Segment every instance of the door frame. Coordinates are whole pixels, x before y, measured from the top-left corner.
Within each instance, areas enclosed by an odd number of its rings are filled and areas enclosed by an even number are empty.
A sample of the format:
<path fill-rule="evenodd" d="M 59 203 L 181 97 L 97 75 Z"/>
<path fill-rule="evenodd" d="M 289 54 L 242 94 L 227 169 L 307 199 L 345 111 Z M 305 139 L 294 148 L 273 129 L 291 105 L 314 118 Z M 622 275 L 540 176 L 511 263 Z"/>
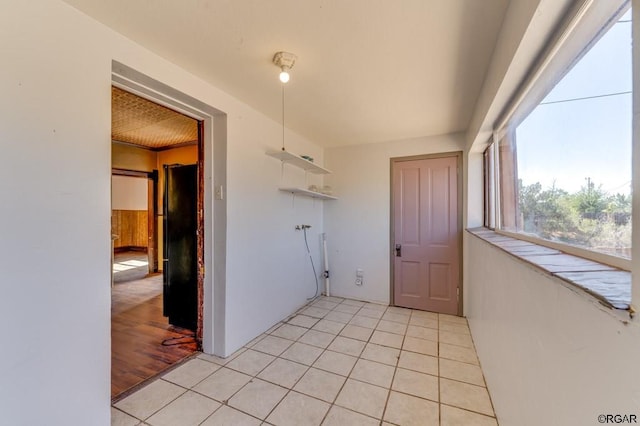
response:
<path fill-rule="evenodd" d="M 457 239 L 459 250 L 458 249 L 459 264 L 458 301 L 457 316 L 463 316 L 464 310 L 463 302 L 464 298 L 463 280 L 463 237 L 462 239 L 463 231 L 462 227 L 463 221 L 463 210 L 462 206 L 463 198 L 463 185 L 461 172 L 463 164 L 463 151 L 453 151 L 449 152 L 399 157 L 394 157 L 390 158 L 390 219 L 389 253 L 390 271 L 390 305 L 395 306 L 395 297 L 394 293 L 395 283 L 395 256 L 394 252 L 395 232 L 394 226 L 395 222 L 394 201 L 394 168 L 396 163 L 415 160 L 434 159 L 455 157 L 457 169 L 457 183 L 456 187 L 457 195 L 457 219 L 459 234 Z"/>
<path fill-rule="evenodd" d="M 148 182 L 147 199 L 148 204 L 147 208 L 148 216 L 148 238 L 151 242 L 153 249 L 153 257 L 151 257 L 152 253 L 149 253 L 149 245 L 147 249 L 149 259 L 154 259 L 149 262 L 149 273 L 156 273 L 159 271 L 158 264 L 158 228 L 156 223 L 157 219 L 158 182 L 158 171 L 154 169 L 150 172 L 118 168 L 112 168 L 112 176 L 125 176 L 141 178 L 146 178 Z"/>
<path fill-rule="evenodd" d="M 203 261 L 204 266 L 200 272 L 203 282 L 199 290 L 203 296 L 201 331 L 203 352 L 226 357 L 225 328 L 226 258 L 227 236 L 227 198 L 213 200 L 213 186 L 225 189 L 227 181 L 227 113 L 148 76 L 116 60 L 112 60 L 111 69 L 111 84 L 117 87 L 203 122 L 200 154 L 202 162 L 203 196 L 203 209 L 199 213 L 203 218 L 202 249 L 207 248 Z"/>

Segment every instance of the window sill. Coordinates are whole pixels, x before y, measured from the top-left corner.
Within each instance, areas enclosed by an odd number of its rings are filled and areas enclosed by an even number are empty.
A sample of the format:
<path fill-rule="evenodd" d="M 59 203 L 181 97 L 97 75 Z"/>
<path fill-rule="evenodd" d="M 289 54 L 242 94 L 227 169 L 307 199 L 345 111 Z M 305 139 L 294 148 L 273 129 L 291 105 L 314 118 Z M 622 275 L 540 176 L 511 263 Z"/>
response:
<path fill-rule="evenodd" d="M 550 275 L 558 278 L 572 285 L 581 289 L 594 297 L 605 306 L 613 309 L 624 310 L 629 310 L 631 299 L 631 273 L 600 263 L 585 259 L 556 250 L 500 234 L 486 228 L 466 229 L 471 234 Z"/>

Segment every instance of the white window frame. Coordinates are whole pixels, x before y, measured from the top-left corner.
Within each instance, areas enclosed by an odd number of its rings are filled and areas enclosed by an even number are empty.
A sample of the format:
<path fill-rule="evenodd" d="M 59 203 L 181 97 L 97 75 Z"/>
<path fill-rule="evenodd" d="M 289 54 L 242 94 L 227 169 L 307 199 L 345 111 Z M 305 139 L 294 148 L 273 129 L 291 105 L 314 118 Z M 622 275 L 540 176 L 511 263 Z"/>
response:
<path fill-rule="evenodd" d="M 493 190 L 486 199 L 489 203 L 489 209 L 493 209 L 494 228 L 495 232 L 514 238 L 563 251 L 563 252 L 629 271 L 633 268 L 631 260 L 567 244 L 551 241 L 525 234 L 502 229 L 500 184 L 500 152 L 499 148 L 502 137 L 511 120 L 517 116 L 526 117 L 530 112 L 556 84 L 558 74 L 563 74 L 582 57 L 581 53 L 589 48 L 608 29 L 611 22 L 616 21 L 629 4 L 631 0 L 607 0 L 606 2 L 594 0 L 585 0 L 578 3 L 561 26 L 541 56 L 541 60 L 533 68 L 521 88 L 496 124 L 490 147 L 493 151 L 492 169 L 484 172 L 493 176 L 493 188 L 485 188 L 485 190 Z M 631 226 L 640 226 L 635 220 Z M 603 25 L 603 15 L 607 18 Z M 634 207 L 638 204 L 634 197 Z M 559 68 L 558 63 L 566 64 Z M 635 212 L 632 217 L 638 217 Z"/>
<path fill-rule="evenodd" d="M 492 138 L 489 142 L 483 153 L 483 189 L 484 193 L 483 206 L 483 220 L 484 226 L 495 231 L 497 222 L 496 215 L 499 206 L 497 204 L 496 191 L 498 190 L 498 186 L 496 182 L 496 169 L 495 164 L 496 152 L 495 148 L 496 146 Z"/>

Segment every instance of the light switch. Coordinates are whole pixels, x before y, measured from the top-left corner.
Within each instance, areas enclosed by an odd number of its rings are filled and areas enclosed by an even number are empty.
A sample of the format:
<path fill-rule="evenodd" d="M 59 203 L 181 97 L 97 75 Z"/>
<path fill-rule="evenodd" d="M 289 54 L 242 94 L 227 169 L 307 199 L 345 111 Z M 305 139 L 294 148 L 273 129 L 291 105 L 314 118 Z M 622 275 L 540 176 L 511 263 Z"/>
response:
<path fill-rule="evenodd" d="M 223 200 L 224 198 L 223 186 L 221 185 L 216 185 L 215 188 L 215 200 Z"/>

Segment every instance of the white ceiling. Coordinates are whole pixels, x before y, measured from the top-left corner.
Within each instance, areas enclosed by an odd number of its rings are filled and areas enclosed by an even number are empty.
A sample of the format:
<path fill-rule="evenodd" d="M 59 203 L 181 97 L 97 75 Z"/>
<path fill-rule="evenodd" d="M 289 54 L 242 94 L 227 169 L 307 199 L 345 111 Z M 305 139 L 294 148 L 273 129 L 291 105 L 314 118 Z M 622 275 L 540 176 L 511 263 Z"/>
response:
<path fill-rule="evenodd" d="M 158 0 L 64 0 L 70 4 L 133 40 L 204 79 L 276 120 L 281 121 L 281 91 L 277 67 L 270 62 L 275 52 L 282 50 L 294 53 L 299 57 L 291 73 L 291 80 L 286 86 L 286 126 L 324 147 L 386 141 L 463 131 L 467 129 L 490 60 L 508 0 Z"/>

